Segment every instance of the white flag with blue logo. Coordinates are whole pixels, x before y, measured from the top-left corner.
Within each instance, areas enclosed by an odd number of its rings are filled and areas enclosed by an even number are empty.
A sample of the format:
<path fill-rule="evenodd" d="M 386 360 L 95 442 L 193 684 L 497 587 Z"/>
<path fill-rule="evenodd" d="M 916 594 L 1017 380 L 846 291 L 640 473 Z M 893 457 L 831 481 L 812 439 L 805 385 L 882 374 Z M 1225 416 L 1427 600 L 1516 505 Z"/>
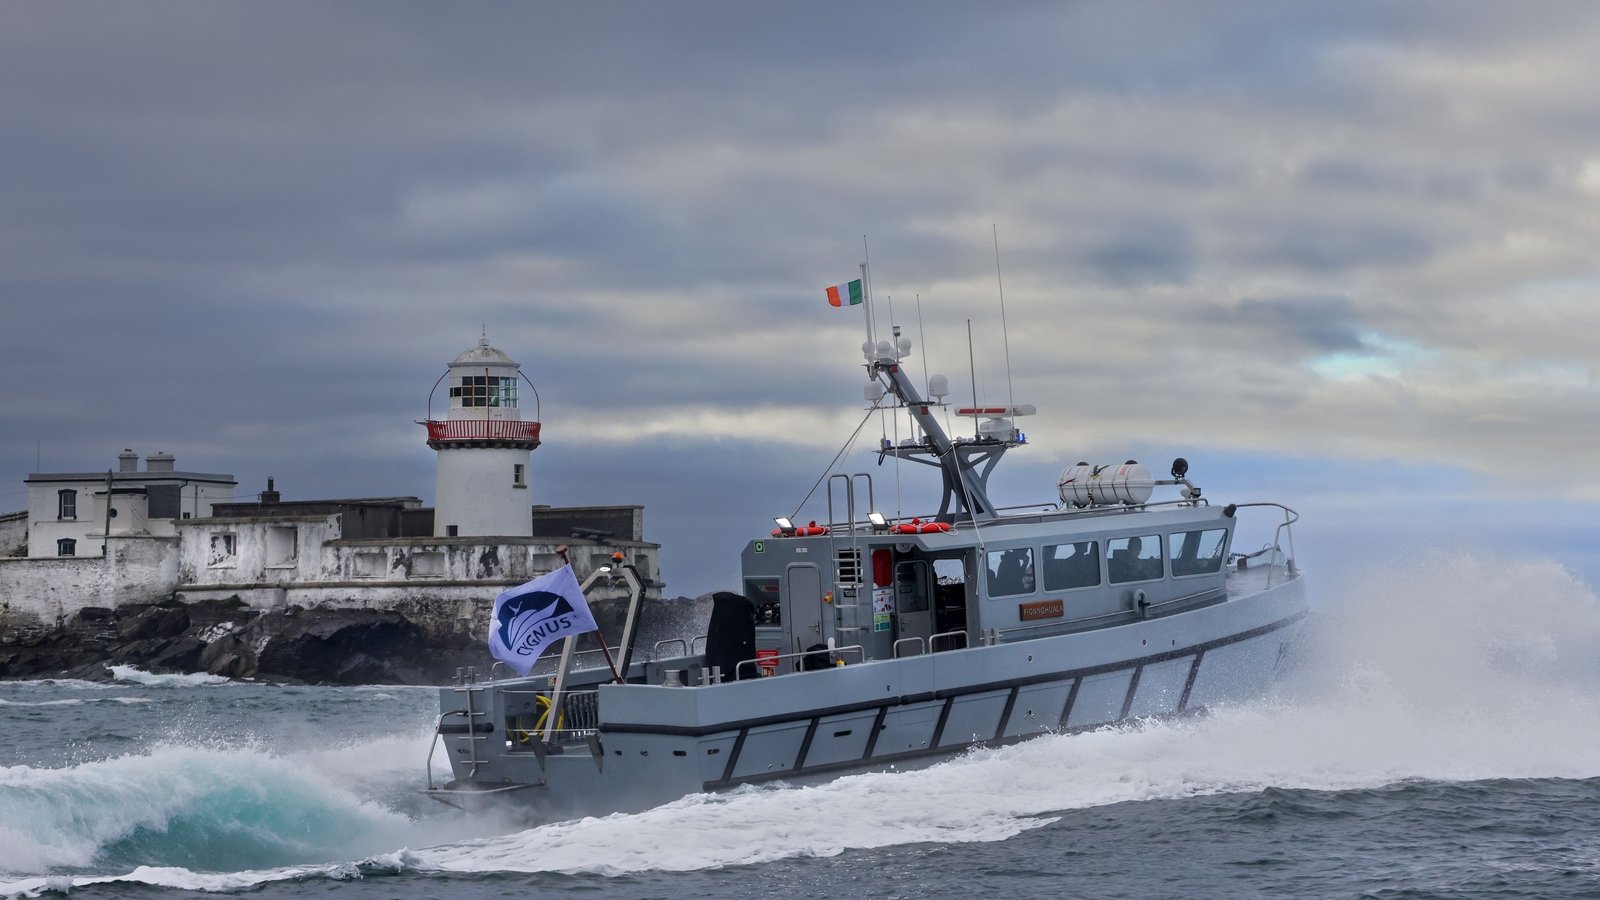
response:
<path fill-rule="evenodd" d="M 494 604 L 490 627 L 489 645 L 492 655 L 504 662 L 520 675 L 526 676 L 546 647 L 558 638 L 598 630 L 570 564 L 498 595 Z"/>

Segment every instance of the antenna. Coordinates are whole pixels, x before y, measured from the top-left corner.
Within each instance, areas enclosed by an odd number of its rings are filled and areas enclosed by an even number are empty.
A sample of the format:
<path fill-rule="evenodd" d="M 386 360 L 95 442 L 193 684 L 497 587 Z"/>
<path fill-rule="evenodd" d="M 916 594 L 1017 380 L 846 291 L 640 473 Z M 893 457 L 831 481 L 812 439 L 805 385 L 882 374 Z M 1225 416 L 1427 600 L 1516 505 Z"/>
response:
<path fill-rule="evenodd" d="M 992 229 L 996 264 L 997 284 L 1002 322 L 1002 329 L 1007 377 L 1008 408 L 1014 411 L 1015 405 L 1012 384 L 1011 362 L 1009 355 L 1009 342 L 1005 308 L 998 241 L 997 226 L 992 224 Z"/>
<path fill-rule="evenodd" d="M 969 348 L 969 371 L 972 381 L 973 408 L 980 406 L 976 392 L 975 361 L 973 347 L 971 319 L 966 319 Z M 978 438 L 978 417 L 974 415 L 974 437 Z"/>
<path fill-rule="evenodd" d="M 875 314 L 873 309 L 870 267 L 870 254 L 868 248 L 867 236 L 863 234 L 863 259 L 862 270 L 867 309 L 868 335 L 868 340 L 876 342 Z"/>
<path fill-rule="evenodd" d="M 929 397 L 928 348 L 928 344 L 923 324 L 922 311 L 920 300 L 920 291 L 916 295 L 916 303 L 918 323 L 918 339 L 922 346 L 922 367 L 924 371 L 924 397 Z"/>

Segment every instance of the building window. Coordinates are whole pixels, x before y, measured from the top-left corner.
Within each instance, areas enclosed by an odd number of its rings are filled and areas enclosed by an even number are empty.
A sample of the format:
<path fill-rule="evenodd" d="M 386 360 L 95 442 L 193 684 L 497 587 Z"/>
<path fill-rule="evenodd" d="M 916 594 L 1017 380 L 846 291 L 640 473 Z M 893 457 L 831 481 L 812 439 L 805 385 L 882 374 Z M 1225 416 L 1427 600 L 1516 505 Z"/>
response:
<path fill-rule="evenodd" d="M 448 525 L 446 529 L 446 537 L 458 537 L 458 525 Z"/>
<path fill-rule="evenodd" d="M 57 540 L 58 556 L 68 557 L 75 556 L 76 539 L 63 538 Z"/>
<path fill-rule="evenodd" d="M 493 376 L 462 376 L 458 385 L 453 385 L 450 390 L 450 397 L 459 401 L 460 407 L 498 407 L 513 408 L 517 407 L 517 379 L 513 376 L 509 377 Z"/>
<path fill-rule="evenodd" d="M 296 528 L 291 526 L 274 526 L 267 529 L 267 565 L 273 567 L 294 567 L 297 561 L 297 543 L 298 533 Z"/>
<path fill-rule="evenodd" d="M 388 570 L 388 555 L 384 552 L 367 551 L 355 553 L 352 558 L 352 576 L 358 578 L 379 578 L 385 576 Z"/>
<path fill-rule="evenodd" d="M 209 567 L 230 567 L 236 564 L 237 550 L 237 536 L 233 533 L 220 533 L 211 535 L 210 542 Z"/>
<path fill-rule="evenodd" d="M 58 519 L 76 519 L 76 505 L 77 491 L 70 489 L 63 489 L 58 491 Z"/>
<path fill-rule="evenodd" d="M 439 578 L 445 575 L 445 554 L 437 551 L 424 551 L 413 553 L 410 558 L 410 576 L 421 578 Z"/>
<path fill-rule="evenodd" d="M 525 471 L 525 464 L 513 464 L 513 487 L 518 488 L 526 488 Z"/>

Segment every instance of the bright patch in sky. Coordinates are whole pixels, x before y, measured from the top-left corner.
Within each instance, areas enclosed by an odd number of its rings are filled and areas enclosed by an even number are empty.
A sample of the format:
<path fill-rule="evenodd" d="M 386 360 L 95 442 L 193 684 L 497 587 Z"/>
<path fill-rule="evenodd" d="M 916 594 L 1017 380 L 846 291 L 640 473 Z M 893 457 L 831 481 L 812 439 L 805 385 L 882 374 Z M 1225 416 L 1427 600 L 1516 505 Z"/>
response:
<path fill-rule="evenodd" d="M 1358 351 L 1342 351 L 1313 358 L 1306 364 L 1316 373 L 1329 380 L 1346 380 L 1372 377 L 1397 378 L 1406 370 L 1426 361 L 1437 354 L 1414 343 L 1378 333 L 1363 333 L 1360 338 L 1363 349 Z"/>

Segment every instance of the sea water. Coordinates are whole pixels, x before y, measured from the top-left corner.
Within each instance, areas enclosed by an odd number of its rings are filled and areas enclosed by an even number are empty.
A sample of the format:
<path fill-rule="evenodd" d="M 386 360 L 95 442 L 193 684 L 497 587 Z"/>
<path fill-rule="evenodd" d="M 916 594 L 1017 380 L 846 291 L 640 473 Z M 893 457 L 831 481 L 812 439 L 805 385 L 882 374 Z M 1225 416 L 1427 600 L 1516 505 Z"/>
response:
<path fill-rule="evenodd" d="M 643 813 L 541 824 L 509 811 L 467 814 L 422 797 L 436 702 L 432 689 L 280 687 L 119 669 L 114 685 L 43 681 L 0 685 L 0 895 L 63 892 L 93 897 L 189 896 L 196 892 L 247 892 L 254 896 L 502 897 L 570 891 L 598 897 L 901 897 L 1600 896 L 1600 606 L 1593 591 L 1554 562 L 1511 562 L 1440 551 L 1346 581 L 1339 596 L 1323 601 L 1294 673 L 1270 696 L 1181 721 L 1155 721 L 971 752 L 926 769 L 857 775 L 814 786 L 769 785 L 687 798 Z M 448 779 L 441 752 L 434 757 L 434 778 Z"/>

